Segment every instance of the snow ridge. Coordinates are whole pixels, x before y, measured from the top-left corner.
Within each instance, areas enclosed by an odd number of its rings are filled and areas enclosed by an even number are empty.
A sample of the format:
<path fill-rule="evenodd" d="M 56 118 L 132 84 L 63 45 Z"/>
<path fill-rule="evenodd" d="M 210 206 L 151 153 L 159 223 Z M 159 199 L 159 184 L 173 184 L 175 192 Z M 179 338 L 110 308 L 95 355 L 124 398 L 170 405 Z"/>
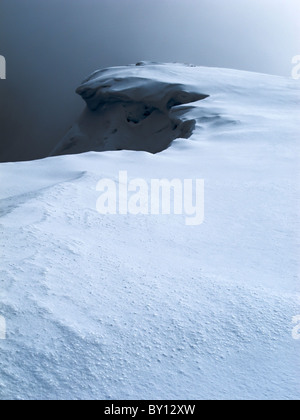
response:
<path fill-rule="evenodd" d="M 0 315 L 6 322 L 6 340 L 0 340 L 0 399 L 299 399 L 299 341 L 292 338 L 293 320 L 300 313 L 298 232 L 300 227 L 298 207 L 299 185 L 299 115 L 300 93 L 299 83 L 289 79 L 232 70 L 195 67 L 173 64 L 139 63 L 141 65 L 107 69 L 93 74 L 79 89 L 90 104 L 73 128 L 74 143 L 66 138 L 58 151 L 66 154 L 92 149 L 99 140 L 99 149 L 123 147 L 137 129 L 136 146 L 144 147 L 148 135 L 164 127 L 168 136 L 176 118 L 196 122 L 190 139 L 166 139 L 167 149 L 156 154 L 140 151 L 110 151 L 53 157 L 40 161 L 0 165 L 1 296 Z M 97 183 L 105 177 L 117 183 L 120 169 L 128 172 L 128 180 L 140 178 L 150 185 L 152 179 L 205 179 L 205 222 L 200 226 L 186 227 L 183 215 L 101 215 L 96 212 Z M 201 100 L 180 105 L 167 103 L 177 94 L 198 95 Z M 146 104 L 156 109 L 143 120 Z M 119 142 L 112 143 L 115 128 L 120 132 Z"/>

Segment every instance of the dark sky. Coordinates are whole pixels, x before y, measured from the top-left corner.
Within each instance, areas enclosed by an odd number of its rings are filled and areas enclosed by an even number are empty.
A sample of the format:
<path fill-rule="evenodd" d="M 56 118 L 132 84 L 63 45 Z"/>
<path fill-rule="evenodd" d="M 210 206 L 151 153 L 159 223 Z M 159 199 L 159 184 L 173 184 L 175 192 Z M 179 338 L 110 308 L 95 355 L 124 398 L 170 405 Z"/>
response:
<path fill-rule="evenodd" d="M 27 159 L 45 156 L 65 132 L 82 108 L 82 100 L 74 94 L 74 90 L 83 78 L 96 69 L 109 66 L 130 64 L 142 60 L 170 62 L 176 61 L 208 66 L 227 67 L 290 76 L 292 57 L 300 54 L 300 23 L 300 0 L 0 0 L 0 54 L 7 58 L 7 81 L 0 80 L 0 159 Z"/>

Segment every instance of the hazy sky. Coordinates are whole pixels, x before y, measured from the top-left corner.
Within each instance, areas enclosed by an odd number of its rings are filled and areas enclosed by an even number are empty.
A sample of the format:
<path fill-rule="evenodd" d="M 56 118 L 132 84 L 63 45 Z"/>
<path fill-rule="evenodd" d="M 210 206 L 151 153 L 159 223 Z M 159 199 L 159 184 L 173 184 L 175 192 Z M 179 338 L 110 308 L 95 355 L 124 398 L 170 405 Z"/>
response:
<path fill-rule="evenodd" d="M 290 76 L 292 57 L 300 54 L 300 0 L 294 0 L 0 0 L 0 54 L 7 58 L 7 81 L 0 80 L 0 158 L 30 158 L 45 155 L 60 138 L 76 117 L 83 105 L 82 100 L 74 94 L 75 87 L 91 72 L 102 67 L 128 64 L 143 60 L 170 62 L 176 61 L 208 66 L 227 67 Z"/>

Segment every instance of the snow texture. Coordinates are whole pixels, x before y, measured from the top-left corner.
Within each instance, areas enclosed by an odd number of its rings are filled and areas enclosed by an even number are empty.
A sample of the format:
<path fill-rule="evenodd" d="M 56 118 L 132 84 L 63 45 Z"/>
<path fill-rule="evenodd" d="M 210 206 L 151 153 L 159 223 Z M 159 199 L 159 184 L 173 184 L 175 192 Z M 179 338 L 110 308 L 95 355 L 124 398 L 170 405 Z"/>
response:
<path fill-rule="evenodd" d="M 87 102 L 87 109 L 54 153 L 112 149 L 165 150 L 157 154 L 128 150 L 53 157 L 41 161 L 0 164 L 1 294 L 0 315 L 6 319 L 6 340 L 0 341 L 0 399 L 299 399 L 299 341 L 292 339 L 293 317 L 299 314 L 299 204 L 296 199 L 299 192 L 299 116 L 300 94 L 299 83 L 285 78 L 230 70 L 167 64 L 139 63 L 142 65 L 108 69 L 95 73 L 77 90 Z M 183 216 L 102 216 L 96 212 L 97 182 L 102 178 L 118 179 L 119 170 L 127 170 L 130 178 L 205 179 L 205 222 L 202 226 L 186 227 Z M 189 139 L 179 138 L 182 129 Z M 175 120 L 179 124 L 173 136 Z M 144 115 L 147 106 L 150 115 Z"/>

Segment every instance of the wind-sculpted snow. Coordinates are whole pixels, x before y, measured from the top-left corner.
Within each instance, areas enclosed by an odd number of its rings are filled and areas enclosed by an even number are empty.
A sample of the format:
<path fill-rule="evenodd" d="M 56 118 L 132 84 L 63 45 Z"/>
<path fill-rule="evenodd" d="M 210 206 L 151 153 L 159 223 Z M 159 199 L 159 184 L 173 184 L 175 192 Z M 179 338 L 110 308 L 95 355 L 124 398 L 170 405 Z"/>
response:
<path fill-rule="evenodd" d="M 147 151 L 153 153 L 164 151 L 177 138 L 202 140 L 198 132 L 213 128 L 221 134 L 235 128 L 249 118 L 249 109 L 257 121 L 263 117 L 259 111 L 262 98 L 268 98 L 268 105 L 272 107 L 274 84 L 269 82 L 275 80 L 278 84 L 277 88 L 289 87 L 285 79 L 260 75 L 260 81 L 254 73 L 237 73 L 233 70 L 211 69 L 175 64 L 139 63 L 135 66 L 117 67 L 97 71 L 84 81 L 77 91 L 87 104 L 85 111 L 54 150 L 52 155 L 71 154 L 91 151 L 126 150 Z M 243 76 L 247 76 L 247 83 Z"/>
<path fill-rule="evenodd" d="M 189 86 L 171 82 L 165 77 L 155 80 L 151 74 L 146 75 L 142 68 L 139 64 L 135 69 L 128 67 L 103 70 L 95 73 L 78 88 L 77 92 L 86 102 L 87 108 L 75 126 L 70 131 L 54 151 L 53 154 L 79 153 L 89 151 L 121 150 L 121 149 L 146 151 L 156 153 L 166 149 L 175 138 L 189 138 L 195 128 L 196 120 L 187 118 L 187 113 L 178 113 L 178 106 L 206 99 L 208 95 L 191 89 Z"/>
<path fill-rule="evenodd" d="M 157 154 L 132 151 L 111 151 L 54 157 L 40 161 L 0 165 L 0 192 L 1 268 L 0 315 L 6 322 L 6 340 L 0 340 L 0 399 L 299 399 L 299 343 L 293 334 L 293 321 L 299 314 L 299 255 L 297 246 L 299 227 L 298 197 L 299 193 L 299 118 L 300 88 L 297 82 L 284 78 L 220 69 L 197 68 L 180 65 L 142 64 L 97 72 L 81 86 L 80 93 L 94 88 L 95 94 L 73 132 L 78 132 L 77 150 L 70 141 L 68 152 L 81 151 L 83 145 L 92 147 L 98 131 L 141 127 L 147 132 L 154 126 L 148 122 L 158 114 L 158 110 L 143 120 L 145 102 L 156 108 L 154 97 L 164 104 L 163 125 L 168 114 L 185 121 L 196 121 L 190 139 L 175 139 L 167 150 Z M 205 222 L 198 226 L 185 226 L 185 214 L 155 215 L 103 215 L 96 212 L 98 181 L 108 178 L 118 186 L 120 170 L 127 171 L 129 180 L 140 179 L 150 185 L 152 179 L 203 179 L 205 183 Z M 167 104 L 175 95 L 166 96 L 168 85 L 177 91 L 210 96 L 205 99 L 181 105 Z M 118 102 L 103 104 L 98 88 L 107 83 L 110 99 L 117 92 Z M 152 77 L 153 87 L 146 102 L 144 98 Z"/>

